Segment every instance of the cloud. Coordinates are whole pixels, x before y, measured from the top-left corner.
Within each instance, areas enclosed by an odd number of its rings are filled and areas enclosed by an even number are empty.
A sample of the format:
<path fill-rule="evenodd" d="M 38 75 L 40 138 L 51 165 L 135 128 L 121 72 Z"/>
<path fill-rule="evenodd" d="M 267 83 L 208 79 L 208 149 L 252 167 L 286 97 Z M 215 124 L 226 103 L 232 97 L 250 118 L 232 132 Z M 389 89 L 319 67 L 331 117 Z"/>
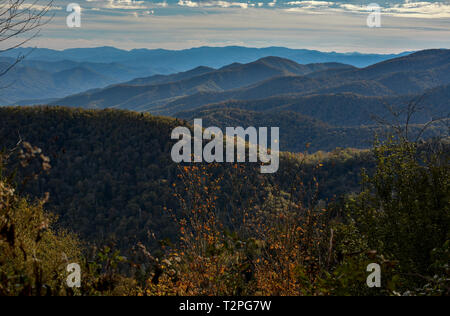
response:
<path fill-rule="evenodd" d="M 151 4 L 156 6 L 165 8 L 168 7 L 168 4 L 165 0 L 164 2 L 156 3 L 151 3 Z"/>
<path fill-rule="evenodd" d="M 250 6 L 249 5 L 248 3 L 238 2 L 217 1 L 206 2 L 206 6 L 218 6 L 224 8 L 235 7 L 239 7 L 245 9 L 246 9 Z"/>
<path fill-rule="evenodd" d="M 322 6 L 331 6 L 335 4 L 334 2 L 322 1 L 290 1 L 292 2 L 287 2 L 287 5 L 294 5 L 309 6 L 313 7 Z"/>
<path fill-rule="evenodd" d="M 140 0 L 85 0 L 92 6 L 88 9 L 95 11 L 103 11 L 107 10 L 116 11 L 120 12 L 120 10 L 148 10 L 155 7 L 164 8 L 168 7 L 167 1 L 159 2 L 151 2 Z"/>
<path fill-rule="evenodd" d="M 213 7 L 226 8 L 239 7 L 245 9 L 246 9 L 250 6 L 255 6 L 249 3 L 241 2 L 217 1 L 208 1 L 196 2 L 189 0 L 179 0 L 178 5 L 181 6 L 194 8 L 203 7 Z"/>
<path fill-rule="evenodd" d="M 192 7 L 190 8 L 195 7 L 199 7 L 199 3 L 198 2 L 194 2 L 189 0 L 179 0 L 178 5 L 181 6 Z"/>
<path fill-rule="evenodd" d="M 163 8 L 167 10 L 173 10 L 179 7 L 186 9 L 215 8 L 226 9 L 232 8 L 251 9 L 263 9 L 282 10 L 286 12 L 296 13 L 327 14 L 335 12 L 339 12 L 359 14 L 365 14 L 372 11 L 366 5 L 350 2 L 315 0 L 292 0 L 280 1 L 274 0 L 270 2 L 245 1 L 219 0 L 173 0 L 158 2 L 153 2 L 146 0 L 85 0 L 90 4 L 95 4 L 95 7 L 108 10 L 117 10 L 117 14 L 121 10 L 147 10 L 153 8 Z M 384 3 L 381 7 L 381 14 L 388 16 L 419 18 L 427 19 L 440 18 L 450 18 L 450 2 L 439 2 L 424 1 L 412 2 L 408 0 L 400 3 L 396 0 L 390 3 Z M 196 13 L 194 9 L 191 13 L 190 14 Z M 206 12 L 203 11 L 198 13 L 204 14 Z"/>
<path fill-rule="evenodd" d="M 396 52 L 441 47 L 450 49 L 450 35 L 449 20 L 445 18 L 450 10 L 449 3 L 419 1 L 386 5 L 382 8 L 382 27 L 376 30 L 368 28 L 366 24 L 367 6 L 336 1 L 306 0 L 290 0 L 273 2 L 266 0 L 265 3 L 251 0 L 156 0 L 130 1 L 93 0 L 80 3 L 84 9 L 81 29 L 70 29 L 66 27 L 66 16 L 65 5 L 55 4 L 62 6 L 62 11 L 56 11 L 56 16 L 41 32 L 42 36 L 34 41 L 33 46 L 60 48 L 90 46 L 113 46 L 132 49 L 141 47 L 178 49 L 206 45 L 210 46 L 239 45 L 259 47 L 270 46 L 284 46 L 296 48 L 309 48 L 327 51 Z M 267 3 L 276 3 L 272 8 Z"/>
<path fill-rule="evenodd" d="M 144 1 L 128 0 L 108 0 L 107 4 L 103 6 L 103 8 L 110 9 L 135 10 L 138 9 L 147 9 L 147 7 L 144 3 Z"/>
<path fill-rule="evenodd" d="M 40 5 L 36 3 L 31 3 L 27 4 L 22 4 L 17 7 L 21 10 L 29 10 L 40 11 L 49 10 L 47 11 L 56 10 L 63 10 L 63 8 L 59 6 L 50 5 L 48 6 L 44 5 Z"/>
<path fill-rule="evenodd" d="M 427 2 L 423 1 L 419 2 L 407 2 L 394 4 L 388 4 L 380 7 L 382 14 L 386 16 L 418 18 L 428 19 L 439 18 L 450 18 L 450 3 L 438 2 Z M 323 14 L 331 12 L 358 13 L 368 13 L 372 11 L 367 5 L 360 5 L 349 3 L 343 3 L 324 1 L 292 1 L 285 3 L 289 6 L 293 6 L 293 8 L 284 9 L 285 11 L 302 13 Z"/>
<path fill-rule="evenodd" d="M 407 17 L 424 18 L 428 19 L 433 18 L 450 18 L 450 3 L 445 3 L 437 2 L 433 3 L 429 2 L 415 2 L 411 3 L 407 2 L 402 4 L 398 4 L 388 8 L 383 8 L 382 12 L 396 16 L 403 17 Z"/>

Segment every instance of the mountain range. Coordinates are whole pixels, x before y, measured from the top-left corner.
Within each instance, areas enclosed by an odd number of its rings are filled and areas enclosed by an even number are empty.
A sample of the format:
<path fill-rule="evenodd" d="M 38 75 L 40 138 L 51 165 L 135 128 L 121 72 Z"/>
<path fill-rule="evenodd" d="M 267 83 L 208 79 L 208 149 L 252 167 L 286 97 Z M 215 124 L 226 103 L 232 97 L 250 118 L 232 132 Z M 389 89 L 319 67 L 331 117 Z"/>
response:
<path fill-rule="evenodd" d="M 266 57 L 247 64 L 233 63 L 218 69 L 203 67 L 169 76 L 154 76 L 140 79 L 64 98 L 55 102 L 60 105 L 103 108 L 110 107 L 142 111 L 148 111 L 160 114 L 172 115 L 181 110 L 229 100 L 244 100 L 261 99 L 281 95 L 300 95 L 350 93 L 366 96 L 396 96 L 422 93 L 426 90 L 440 86 L 450 84 L 450 50 L 427 50 L 375 64 L 364 68 L 360 68 L 338 63 L 327 63 L 302 65 L 290 60 L 278 57 Z"/>
<path fill-rule="evenodd" d="M 7 104 L 24 105 L 59 98 L 91 89 L 105 87 L 112 84 L 127 81 L 140 76 L 151 74 L 156 72 L 149 69 L 143 69 L 130 67 L 115 63 L 76 62 L 71 60 L 51 61 L 30 60 L 26 59 L 20 62 L 4 75 L 0 77 L 0 87 L 8 87 L 0 90 L 0 99 L 3 105 Z M 0 60 L 0 72 L 3 72 L 11 66 L 15 62 L 15 58 L 3 57 Z"/>
<path fill-rule="evenodd" d="M 5 57 L 15 57 L 19 54 L 28 55 L 27 59 L 46 61 L 56 61 L 71 60 L 80 62 L 119 63 L 124 65 L 155 68 L 159 70 L 172 70 L 185 71 L 201 65 L 215 68 L 219 68 L 235 62 L 248 63 L 264 57 L 275 56 L 286 58 L 303 64 L 312 63 L 337 62 L 363 67 L 385 60 L 406 55 L 411 52 L 405 52 L 398 54 L 373 54 L 351 53 L 321 52 L 316 50 L 298 49 L 293 49 L 282 47 L 255 48 L 235 46 L 228 46 L 224 47 L 201 47 L 179 50 L 153 49 L 143 49 L 123 50 L 112 47 L 78 48 L 62 50 L 54 50 L 43 48 L 21 48 L 1 53 Z"/>
<path fill-rule="evenodd" d="M 111 107 L 141 111 L 162 111 L 158 109 L 164 106 L 164 114 L 171 114 L 170 108 L 172 103 L 183 97 L 200 95 L 200 97 L 208 93 L 229 93 L 243 91 L 240 89 L 249 89 L 261 82 L 274 78 L 292 78 L 314 72 L 316 70 L 349 67 L 345 65 L 336 63 L 301 65 L 289 60 L 276 57 L 268 57 L 246 64 L 234 63 L 216 70 L 211 68 L 196 69 L 175 75 L 168 76 L 164 79 L 160 76 L 139 79 L 126 83 L 110 86 L 104 89 L 99 89 L 68 97 L 55 101 L 59 105 L 95 108 L 107 108 Z M 192 106 L 203 105 L 194 101 L 186 101 Z M 209 99 L 205 98 L 203 102 L 209 103 Z M 266 94 L 271 92 L 266 90 Z"/>
<path fill-rule="evenodd" d="M 233 63 L 248 63 L 267 56 L 277 56 L 291 59 L 302 64 L 313 63 L 338 62 L 359 66 L 364 66 L 395 57 L 408 54 L 407 52 L 397 55 L 364 54 L 354 53 L 328 53 L 316 51 L 292 49 L 277 47 L 262 48 L 232 47 L 202 47 L 175 51 L 159 49 L 152 50 L 144 49 L 136 49 L 128 51 L 110 47 L 100 47 L 96 48 L 87 48 L 67 49 L 62 51 L 40 48 L 19 48 L 8 51 L 2 52 L 0 59 L 0 69 L 5 69 L 15 62 L 16 58 L 20 56 L 26 57 L 13 71 L 0 78 L 0 87 L 13 87 L 6 92 L 0 91 L 0 105 L 25 105 L 39 103 L 46 103 L 59 98 L 91 89 L 100 88 L 142 77 L 148 77 L 154 74 L 168 74 L 183 72 L 196 68 L 220 68 Z M 34 79 L 42 76 L 42 80 Z"/>
<path fill-rule="evenodd" d="M 376 110 L 388 104 L 398 105 L 425 93 L 429 99 L 431 94 L 439 94 L 443 96 L 434 101 L 433 107 L 441 112 L 446 109 L 445 94 L 450 83 L 450 50 L 427 50 L 375 64 L 365 68 L 360 68 L 338 63 L 327 63 L 302 65 L 290 60 L 278 57 L 266 57 L 247 64 L 234 63 L 218 69 L 199 67 L 188 71 L 170 75 L 159 75 L 136 79 L 102 89 L 98 89 L 60 99 L 52 103 L 59 105 L 93 108 L 118 108 L 173 116 L 180 112 L 184 112 L 204 106 L 245 108 L 253 110 L 264 110 L 276 108 L 290 109 L 328 121 L 320 114 L 324 108 L 327 112 L 339 109 L 343 112 L 359 113 L 365 109 Z M 352 118 L 339 117 L 335 112 L 328 123 L 347 125 Z M 349 124 L 369 124 L 367 115 Z"/>
<path fill-rule="evenodd" d="M 31 99 L 39 93 L 33 83 L 38 82 L 42 93 L 47 95 L 48 99 L 23 101 L 22 105 L 35 103 L 95 109 L 114 108 L 175 117 L 190 121 L 196 118 L 204 118 L 206 123 L 220 127 L 231 126 L 281 126 L 281 149 L 298 152 L 311 143 L 310 150 L 332 150 L 337 147 L 349 147 L 364 148 L 369 146 L 374 133 L 378 129 L 375 118 L 391 121 L 404 119 L 404 112 L 397 117 L 393 114 L 413 102 L 421 109 L 411 120 L 411 124 L 423 124 L 435 118 L 449 116 L 450 84 L 450 50 L 436 49 L 417 52 L 386 60 L 361 68 L 352 65 L 336 62 L 300 64 L 293 60 L 275 56 L 268 56 L 246 63 L 236 62 L 217 68 L 210 67 L 206 56 L 203 65 L 184 71 L 146 76 L 138 76 L 120 63 L 134 55 L 138 64 L 139 56 L 157 52 L 133 50 L 124 55 L 120 50 L 105 48 L 107 54 L 104 59 L 112 64 L 96 63 L 98 49 L 55 52 L 37 49 L 37 57 L 44 59 L 52 57 L 57 60 L 50 62 L 30 60 L 13 69 L 12 75 L 30 90 L 21 94 L 22 99 Z M 70 94 L 71 87 L 77 87 L 82 91 L 59 99 L 57 94 Z M 73 57 L 74 52 L 80 52 L 76 61 L 57 61 L 58 58 Z M 19 94 L 19 88 L 9 89 L 9 97 Z M 110 84 L 125 77 L 133 79 Z M 182 52 L 201 52 L 201 48 Z M 438 134 L 438 129 L 434 129 L 430 135 Z M 53 64 L 52 72 L 46 71 Z"/>

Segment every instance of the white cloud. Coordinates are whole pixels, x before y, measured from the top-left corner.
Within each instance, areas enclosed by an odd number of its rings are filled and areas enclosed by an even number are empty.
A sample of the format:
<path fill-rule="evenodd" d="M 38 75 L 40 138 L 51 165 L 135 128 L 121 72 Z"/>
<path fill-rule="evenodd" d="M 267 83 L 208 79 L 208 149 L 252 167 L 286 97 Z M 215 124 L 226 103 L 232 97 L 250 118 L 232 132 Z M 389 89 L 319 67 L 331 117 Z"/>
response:
<path fill-rule="evenodd" d="M 384 9 L 381 11 L 395 16 L 407 17 L 426 18 L 450 18 L 450 3 L 443 3 L 435 2 L 437 3 L 423 2 L 418 2 L 410 3 L 409 2 L 395 5 L 392 7 Z"/>
<path fill-rule="evenodd" d="M 104 8 L 109 9 L 116 9 L 129 10 L 144 9 L 148 8 L 144 5 L 144 1 L 128 0 L 108 0 L 108 2 L 104 7 Z"/>
<path fill-rule="evenodd" d="M 383 27 L 375 31 L 367 27 L 364 14 L 354 14 L 343 10 L 335 12 L 330 10 L 319 17 L 314 14 L 288 13 L 281 9 L 268 8 L 265 4 L 263 8 L 253 10 L 204 8 L 201 14 L 187 14 L 183 12 L 173 15 L 139 15 L 138 20 L 129 12 L 115 15 L 107 14 L 100 14 L 86 10 L 82 26 L 87 32 L 75 32 L 71 29 L 60 26 L 65 25 L 65 12 L 57 16 L 44 29 L 41 36 L 29 44 L 33 46 L 55 48 L 113 46 L 129 49 L 143 47 L 176 49 L 206 46 L 240 45 L 258 47 L 279 46 L 316 49 L 324 51 L 332 51 L 349 52 L 353 51 L 386 53 L 417 50 L 437 47 L 450 48 L 450 30 L 446 19 L 414 19 L 386 16 L 383 21 Z"/>
<path fill-rule="evenodd" d="M 212 2 L 207 2 L 205 6 L 218 6 L 223 8 L 236 7 L 240 7 L 244 9 L 248 8 L 248 3 L 238 2 L 217 1 L 216 1 L 210 1 Z"/>
<path fill-rule="evenodd" d="M 194 7 L 199 7 L 199 3 L 198 2 L 194 2 L 189 0 L 179 0 L 178 4 L 179 6 Z"/>
<path fill-rule="evenodd" d="M 450 3 L 438 2 L 427 2 L 423 1 L 419 2 L 410 2 L 406 0 L 405 3 L 399 4 L 395 4 L 381 8 L 382 14 L 388 16 L 418 18 L 428 19 L 437 18 L 450 18 Z M 323 14 L 331 12 L 358 13 L 367 13 L 372 11 L 365 5 L 359 5 L 348 3 L 342 3 L 323 1 L 306 0 L 304 1 L 292 1 L 287 3 L 287 5 L 295 7 L 286 9 L 284 10 L 288 12 L 307 13 Z"/>
<path fill-rule="evenodd" d="M 365 14 L 371 12 L 366 5 L 320 0 L 295 0 L 287 2 L 278 2 L 274 0 L 265 6 L 263 2 L 220 0 L 180 0 L 173 5 L 189 8 L 221 8 L 225 9 L 232 8 L 241 8 L 241 9 L 270 7 L 272 9 L 304 14 L 308 13 L 313 14 L 328 14 L 334 12 L 354 13 Z M 413 2 L 406 0 L 404 3 L 394 4 L 386 4 L 381 8 L 381 12 L 387 16 L 405 17 L 429 19 L 432 18 L 450 18 L 450 2 L 430 2 L 421 0 L 417 2 Z M 157 2 L 150 2 L 139 0 L 85 0 L 90 3 L 95 3 L 95 6 L 102 9 L 116 10 L 147 10 L 158 7 L 163 8 L 168 8 L 171 6 L 167 1 Z"/>
<path fill-rule="evenodd" d="M 168 7 L 168 3 L 165 1 L 163 2 L 155 3 L 151 3 L 156 6 L 165 8 Z"/>
<path fill-rule="evenodd" d="M 331 6 L 335 4 L 334 2 L 322 1 L 290 1 L 292 2 L 288 2 L 287 5 L 294 5 L 309 6 L 313 7 L 320 6 Z"/>
<path fill-rule="evenodd" d="M 178 5 L 181 6 L 194 8 L 201 7 L 215 7 L 226 8 L 239 7 L 243 9 L 247 9 L 250 6 L 255 6 L 245 2 L 241 2 L 217 1 L 208 1 L 196 2 L 189 0 L 179 0 Z"/>
<path fill-rule="evenodd" d="M 31 4 L 22 4 L 17 7 L 21 10 L 35 10 L 39 11 L 48 10 L 61 10 L 64 8 L 57 6 L 50 6 L 35 4 Z"/>

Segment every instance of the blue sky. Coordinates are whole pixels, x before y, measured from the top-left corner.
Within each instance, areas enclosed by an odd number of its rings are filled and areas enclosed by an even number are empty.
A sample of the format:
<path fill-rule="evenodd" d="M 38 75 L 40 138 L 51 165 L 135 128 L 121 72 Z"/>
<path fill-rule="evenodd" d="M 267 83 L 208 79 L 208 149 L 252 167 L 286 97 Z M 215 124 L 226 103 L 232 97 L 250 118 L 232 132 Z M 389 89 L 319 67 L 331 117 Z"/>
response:
<path fill-rule="evenodd" d="M 55 0 L 52 12 L 56 16 L 42 31 L 40 37 L 34 40 L 31 45 L 41 47 L 60 49 L 78 47 L 113 46 L 124 49 L 143 48 L 156 48 L 179 49 L 202 46 L 214 46 L 237 45 L 256 47 L 279 46 L 298 48 L 317 49 L 323 51 L 388 53 L 433 48 L 450 48 L 450 1 L 378 1 L 381 7 L 381 28 L 367 28 L 366 21 L 369 12 L 366 5 L 377 1 L 359 1 L 354 0 L 340 1 L 302 1 L 258 0 L 254 1 L 232 0 L 228 1 L 165 0 Z M 67 15 L 66 6 L 72 2 L 78 3 L 82 7 L 81 28 L 67 28 L 65 20 Z"/>

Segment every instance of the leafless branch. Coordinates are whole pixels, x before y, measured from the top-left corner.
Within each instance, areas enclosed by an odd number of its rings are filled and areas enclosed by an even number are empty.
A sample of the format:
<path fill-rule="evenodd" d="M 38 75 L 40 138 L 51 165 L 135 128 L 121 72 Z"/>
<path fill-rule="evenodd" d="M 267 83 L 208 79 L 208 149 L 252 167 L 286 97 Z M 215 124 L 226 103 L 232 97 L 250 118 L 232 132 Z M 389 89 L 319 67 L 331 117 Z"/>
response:
<path fill-rule="evenodd" d="M 0 0 L 0 44 L 5 47 L 0 50 L 0 54 L 22 46 L 31 40 L 38 36 L 41 27 L 50 21 L 52 16 L 45 18 L 53 5 L 53 0 L 43 0 L 48 1 L 43 4 L 39 4 L 40 0 L 34 0 L 30 1 L 24 0 Z M 26 55 L 20 54 L 14 62 L 13 62 L 0 72 L 0 77 L 6 74 L 26 57 Z M 16 41 L 15 43 L 11 43 L 12 40 Z"/>
<path fill-rule="evenodd" d="M 422 104 L 427 94 L 423 94 L 410 100 L 409 100 L 405 106 L 399 107 L 396 109 L 393 105 L 383 102 L 386 109 L 391 117 L 389 118 L 385 118 L 373 115 L 372 118 L 378 124 L 393 131 L 396 135 L 405 141 L 409 142 L 411 137 L 411 130 L 413 118 L 417 113 L 426 107 Z M 414 138 L 414 142 L 418 142 L 427 130 L 432 126 L 438 123 L 448 122 L 450 118 L 449 114 L 432 118 L 427 122 L 420 125 L 420 129 L 416 137 Z M 418 123 L 413 125 L 417 127 Z"/>

